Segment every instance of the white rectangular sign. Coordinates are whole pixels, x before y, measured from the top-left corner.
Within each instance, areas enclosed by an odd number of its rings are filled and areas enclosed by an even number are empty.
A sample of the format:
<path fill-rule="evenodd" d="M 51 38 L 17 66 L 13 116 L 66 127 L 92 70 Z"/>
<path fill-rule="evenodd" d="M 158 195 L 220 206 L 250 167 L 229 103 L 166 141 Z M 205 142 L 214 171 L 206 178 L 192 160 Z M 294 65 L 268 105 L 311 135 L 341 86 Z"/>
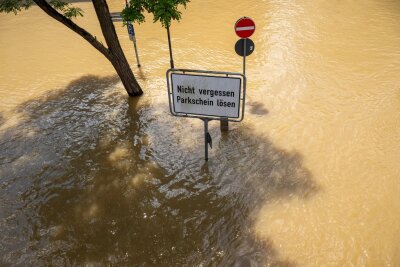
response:
<path fill-rule="evenodd" d="M 230 118 L 239 118 L 240 108 L 241 79 L 236 77 L 209 76 L 205 75 L 179 74 L 172 73 L 171 78 L 172 92 L 173 100 L 172 98 L 173 109 L 175 113 L 182 113 L 195 115 L 214 116 Z"/>

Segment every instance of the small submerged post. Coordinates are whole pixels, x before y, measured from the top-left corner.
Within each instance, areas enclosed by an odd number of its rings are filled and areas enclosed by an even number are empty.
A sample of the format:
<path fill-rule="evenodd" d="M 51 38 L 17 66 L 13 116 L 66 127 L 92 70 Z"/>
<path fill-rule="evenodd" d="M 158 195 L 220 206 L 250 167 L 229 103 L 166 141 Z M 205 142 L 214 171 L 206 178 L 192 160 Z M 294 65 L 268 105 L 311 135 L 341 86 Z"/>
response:
<path fill-rule="evenodd" d="M 228 132 L 229 128 L 229 124 L 228 119 L 221 119 L 220 122 L 220 128 L 221 132 Z"/>
<path fill-rule="evenodd" d="M 140 69 L 141 65 L 139 59 L 138 51 L 136 41 L 136 39 L 134 35 L 133 40 L 135 53 L 137 62 L 137 65 Z"/>
<path fill-rule="evenodd" d="M 208 128 L 208 119 L 204 119 L 203 122 L 204 120 L 204 132 L 205 148 L 205 161 L 208 161 L 208 144 L 207 140 Z"/>
<path fill-rule="evenodd" d="M 211 136 L 208 131 L 208 125 L 209 119 L 205 118 L 204 120 L 203 118 L 204 124 L 204 137 L 205 143 L 204 141 L 205 147 L 205 161 L 208 161 L 208 145 L 210 145 L 211 150 L 212 148 L 212 140 Z"/>

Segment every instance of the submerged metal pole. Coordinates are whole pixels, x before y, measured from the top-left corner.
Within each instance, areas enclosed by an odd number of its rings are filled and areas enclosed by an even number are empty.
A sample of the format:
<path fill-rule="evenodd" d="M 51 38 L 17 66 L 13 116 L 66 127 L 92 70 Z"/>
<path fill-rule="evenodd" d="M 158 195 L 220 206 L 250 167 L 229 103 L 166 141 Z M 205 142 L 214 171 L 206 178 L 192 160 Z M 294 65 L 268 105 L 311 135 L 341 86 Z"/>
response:
<path fill-rule="evenodd" d="M 129 36 L 131 40 L 132 40 L 134 44 L 134 48 L 137 62 L 137 66 L 140 68 L 141 67 L 140 63 L 139 58 L 137 47 L 135 34 L 133 24 L 130 22 L 128 22 L 128 26 L 127 24 Z M 129 7 L 128 0 L 125 0 L 126 9 L 127 8 Z M 130 32 L 129 27 L 130 26 L 131 26 L 132 32 Z"/>
<path fill-rule="evenodd" d="M 169 26 L 167 26 L 168 43 L 169 47 L 170 59 L 170 65 L 172 70 L 174 67 L 174 63 L 172 53 L 172 49 L 171 42 L 170 33 Z"/>
<path fill-rule="evenodd" d="M 244 38 L 243 45 L 243 75 L 247 74 L 246 73 L 246 53 L 247 55 L 246 44 L 247 38 Z M 228 132 L 229 130 L 229 124 L 228 120 L 223 120 L 225 119 L 221 120 L 220 121 L 220 128 L 221 132 Z"/>
<path fill-rule="evenodd" d="M 221 132 L 227 132 L 229 129 L 229 123 L 227 119 L 224 119 L 220 120 L 220 128 Z"/>
<path fill-rule="evenodd" d="M 133 40 L 135 52 L 137 62 L 137 66 L 140 68 L 141 67 L 139 59 L 137 47 L 136 40 L 135 36 L 133 36 Z"/>
<path fill-rule="evenodd" d="M 204 123 L 204 140 L 205 142 L 204 141 L 205 147 L 205 161 L 208 161 L 208 119 L 203 119 Z"/>
<path fill-rule="evenodd" d="M 246 63 L 246 51 L 247 53 L 246 48 L 246 44 L 247 38 L 245 38 L 243 44 L 244 44 L 243 49 L 243 54 L 244 52 L 243 57 L 243 75 L 245 75 Z"/>

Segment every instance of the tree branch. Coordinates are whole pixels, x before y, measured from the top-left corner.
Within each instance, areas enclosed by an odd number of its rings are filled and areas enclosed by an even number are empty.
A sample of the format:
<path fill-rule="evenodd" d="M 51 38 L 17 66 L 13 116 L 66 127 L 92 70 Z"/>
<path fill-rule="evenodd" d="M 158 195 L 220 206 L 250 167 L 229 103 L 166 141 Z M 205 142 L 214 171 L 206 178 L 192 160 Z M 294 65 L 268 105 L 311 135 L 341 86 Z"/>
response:
<path fill-rule="evenodd" d="M 107 48 L 102 44 L 92 35 L 84 29 L 79 26 L 69 19 L 64 16 L 58 12 L 52 7 L 44 0 L 33 0 L 43 11 L 51 17 L 60 22 L 73 31 L 78 34 L 87 41 L 108 59 L 111 60 L 112 55 L 111 54 L 109 49 Z"/>

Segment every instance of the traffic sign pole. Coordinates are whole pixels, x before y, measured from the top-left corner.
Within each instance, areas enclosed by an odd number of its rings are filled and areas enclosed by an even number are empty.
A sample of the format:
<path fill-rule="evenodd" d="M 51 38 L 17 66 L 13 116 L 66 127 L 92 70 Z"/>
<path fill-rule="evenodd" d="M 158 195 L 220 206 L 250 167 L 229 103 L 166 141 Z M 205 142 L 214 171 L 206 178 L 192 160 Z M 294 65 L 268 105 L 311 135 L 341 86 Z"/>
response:
<path fill-rule="evenodd" d="M 247 38 L 253 34 L 255 30 L 255 24 L 253 20 L 247 17 L 242 17 L 235 23 L 234 28 L 235 32 L 241 39 L 236 43 L 235 48 L 237 54 L 243 57 L 243 75 L 246 76 L 246 56 L 251 54 L 254 49 L 254 45 L 253 41 Z M 221 132 L 228 131 L 229 127 L 228 121 L 220 120 L 220 126 Z M 243 40 L 243 44 L 239 43 Z"/>
<path fill-rule="evenodd" d="M 138 51 L 137 46 L 135 34 L 133 26 L 134 25 L 130 22 L 129 21 L 127 26 L 128 28 L 128 33 L 131 40 L 133 41 L 135 53 L 137 64 L 137 65 L 139 68 L 141 67 L 139 59 Z M 128 1 L 129 0 L 125 0 L 125 4 L 127 8 L 129 6 Z"/>
<path fill-rule="evenodd" d="M 244 53 L 243 58 L 243 75 L 247 74 L 246 73 L 245 71 L 246 69 L 246 55 L 247 53 L 246 48 L 246 44 L 247 40 L 245 37 L 243 44 L 243 49 Z"/>
<path fill-rule="evenodd" d="M 236 22 L 234 27 L 236 33 L 240 38 L 244 39 L 243 42 L 243 73 L 245 76 L 246 68 L 246 57 L 248 53 L 250 54 L 252 53 L 252 49 L 249 50 L 251 51 L 247 51 L 247 38 L 251 36 L 254 33 L 255 29 L 255 25 L 254 21 L 250 18 L 246 17 L 242 17 Z M 251 40 L 249 45 L 253 44 Z"/>
<path fill-rule="evenodd" d="M 209 123 L 210 119 L 205 118 L 203 119 L 202 119 L 204 123 L 204 130 L 205 148 L 205 161 L 208 161 L 208 146 L 209 144 L 211 149 L 212 147 L 212 140 L 211 136 L 208 131 L 208 121 Z"/>
<path fill-rule="evenodd" d="M 208 161 L 208 142 L 207 138 L 208 132 L 208 119 L 204 119 L 204 131 L 205 147 L 205 161 Z"/>
<path fill-rule="evenodd" d="M 139 59 L 138 51 L 136 41 L 136 39 L 134 35 L 133 40 L 134 46 L 137 63 L 137 66 L 140 68 L 141 67 Z"/>
<path fill-rule="evenodd" d="M 137 47 L 135 34 L 133 26 L 134 25 L 130 22 L 129 21 L 127 25 L 129 37 L 131 41 L 133 41 L 135 53 L 136 57 L 137 65 L 139 68 L 141 67 L 139 59 Z"/>

